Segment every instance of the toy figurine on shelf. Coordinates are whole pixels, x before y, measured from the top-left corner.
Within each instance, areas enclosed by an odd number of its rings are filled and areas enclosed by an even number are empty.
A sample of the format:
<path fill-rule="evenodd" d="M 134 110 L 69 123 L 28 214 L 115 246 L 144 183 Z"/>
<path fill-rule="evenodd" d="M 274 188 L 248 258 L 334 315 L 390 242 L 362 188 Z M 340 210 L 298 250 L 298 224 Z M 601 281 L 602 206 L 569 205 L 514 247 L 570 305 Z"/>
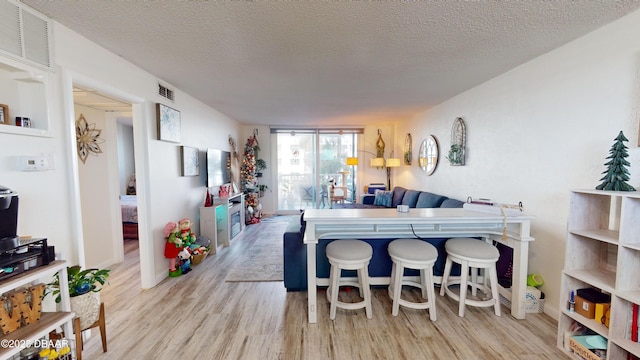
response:
<path fill-rule="evenodd" d="M 221 198 L 225 198 L 229 197 L 230 193 L 230 186 L 225 186 L 223 185 L 219 187 L 219 197 Z"/>
<path fill-rule="evenodd" d="M 165 249 L 164 254 L 165 258 L 170 259 L 169 274 L 170 277 L 176 277 L 182 275 L 182 269 L 176 266 L 177 260 L 178 255 L 183 248 L 182 239 L 176 236 L 177 234 L 178 225 L 174 222 L 170 222 L 165 225 L 164 231 L 165 243 Z"/>

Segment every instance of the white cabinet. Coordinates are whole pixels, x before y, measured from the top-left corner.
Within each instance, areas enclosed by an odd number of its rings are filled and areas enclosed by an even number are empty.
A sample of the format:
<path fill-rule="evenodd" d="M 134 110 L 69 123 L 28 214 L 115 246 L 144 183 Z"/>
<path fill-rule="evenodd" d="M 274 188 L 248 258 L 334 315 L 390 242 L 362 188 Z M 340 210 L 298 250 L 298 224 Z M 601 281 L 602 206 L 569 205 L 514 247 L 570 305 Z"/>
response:
<path fill-rule="evenodd" d="M 568 223 L 568 235 L 566 245 L 565 266 L 561 276 L 561 311 L 558 324 L 557 346 L 569 354 L 567 333 L 576 322 L 596 332 L 608 340 L 607 359 L 626 359 L 629 353 L 640 357 L 640 344 L 629 339 L 632 304 L 640 304 L 640 225 L 640 193 L 591 190 L 576 190 L 571 193 Z M 589 319 L 575 312 L 569 312 L 567 306 L 570 292 L 582 288 L 596 288 L 611 295 L 610 323 L 608 328 L 594 319 Z"/>
<path fill-rule="evenodd" d="M 46 336 L 53 330 L 62 325 L 65 334 L 73 334 L 72 321 L 74 313 L 70 311 L 70 305 L 67 275 L 67 266 L 66 261 L 53 261 L 50 264 L 33 269 L 0 282 L 0 294 L 3 294 L 14 289 L 30 284 L 31 282 L 50 277 L 58 271 L 60 280 L 61 307 L 62 311 L 58 312 L 43 312 L 39 321 L 35 323 L 21 327 L 15 331 L 0 337 L 3 340 L 28 340 L 32 342 Z M 8 359 L 22 350 L 20 347 L 0 347 L 0 359 Z"/>
<path fill-rule="evenodd" d="M 213 198 L 214 206 L 210 207 L 200 207 L 200 234 L 207 237 L 212 241 L 211 252 L 215 255 L 217 247 L 224 246 L 228 246 L 233 238 L 243 231 L 245 226 L 244 199 L 244 194 L 241 193 L 224 198 Z"/>

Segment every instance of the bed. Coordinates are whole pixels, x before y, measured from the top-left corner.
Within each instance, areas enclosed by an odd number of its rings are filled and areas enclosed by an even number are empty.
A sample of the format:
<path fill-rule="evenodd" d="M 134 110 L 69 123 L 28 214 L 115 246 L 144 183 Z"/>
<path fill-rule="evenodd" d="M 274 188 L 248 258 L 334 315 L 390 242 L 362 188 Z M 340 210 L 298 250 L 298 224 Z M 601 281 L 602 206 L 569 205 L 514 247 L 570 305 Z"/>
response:
<path fill-rule="evenodd" d="M 138 225 L 137 206 L 137 202 L 136 195 L 121 195 L 120 198 L 122 216 L 123 226 L 123 239 L 138 239 Z"/>

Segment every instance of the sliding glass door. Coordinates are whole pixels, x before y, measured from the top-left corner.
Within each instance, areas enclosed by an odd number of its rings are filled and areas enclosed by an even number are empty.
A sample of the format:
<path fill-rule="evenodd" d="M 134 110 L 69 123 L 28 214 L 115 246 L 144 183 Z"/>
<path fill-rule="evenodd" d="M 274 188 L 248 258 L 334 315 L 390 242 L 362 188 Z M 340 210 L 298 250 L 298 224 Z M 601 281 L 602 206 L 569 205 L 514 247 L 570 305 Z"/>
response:
<path fill-rule="evenodd" d="M 351 130 L 328 129 L 290 130 L 279 129 L 271 132 L 276 132 L 277 154 L 277 213 L 296 213 L 308 208 L 327 208 L 331 207 L 330 198 L 330 190 L 332 184 L 345 190 L 344 201 L 353 201 L 355 197 L 355 175 L 350 167 L 346 165 L 346 158 L 355 156 L 357 145 L 357 134 L 362 132 Z"/>

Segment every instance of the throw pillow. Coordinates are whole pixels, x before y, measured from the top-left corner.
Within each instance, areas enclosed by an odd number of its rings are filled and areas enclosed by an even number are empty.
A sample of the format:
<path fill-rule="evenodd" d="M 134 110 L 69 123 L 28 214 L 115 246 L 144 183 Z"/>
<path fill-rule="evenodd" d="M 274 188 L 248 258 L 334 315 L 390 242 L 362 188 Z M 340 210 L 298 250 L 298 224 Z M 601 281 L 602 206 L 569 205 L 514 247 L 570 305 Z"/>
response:
<path fill-rule="evenodd" d="M 393 198 L 393 192 L 391 191 L 386 191 L 378 190 L 375 192 L 374 205 L 380 206 L 391 207 Z"/>

